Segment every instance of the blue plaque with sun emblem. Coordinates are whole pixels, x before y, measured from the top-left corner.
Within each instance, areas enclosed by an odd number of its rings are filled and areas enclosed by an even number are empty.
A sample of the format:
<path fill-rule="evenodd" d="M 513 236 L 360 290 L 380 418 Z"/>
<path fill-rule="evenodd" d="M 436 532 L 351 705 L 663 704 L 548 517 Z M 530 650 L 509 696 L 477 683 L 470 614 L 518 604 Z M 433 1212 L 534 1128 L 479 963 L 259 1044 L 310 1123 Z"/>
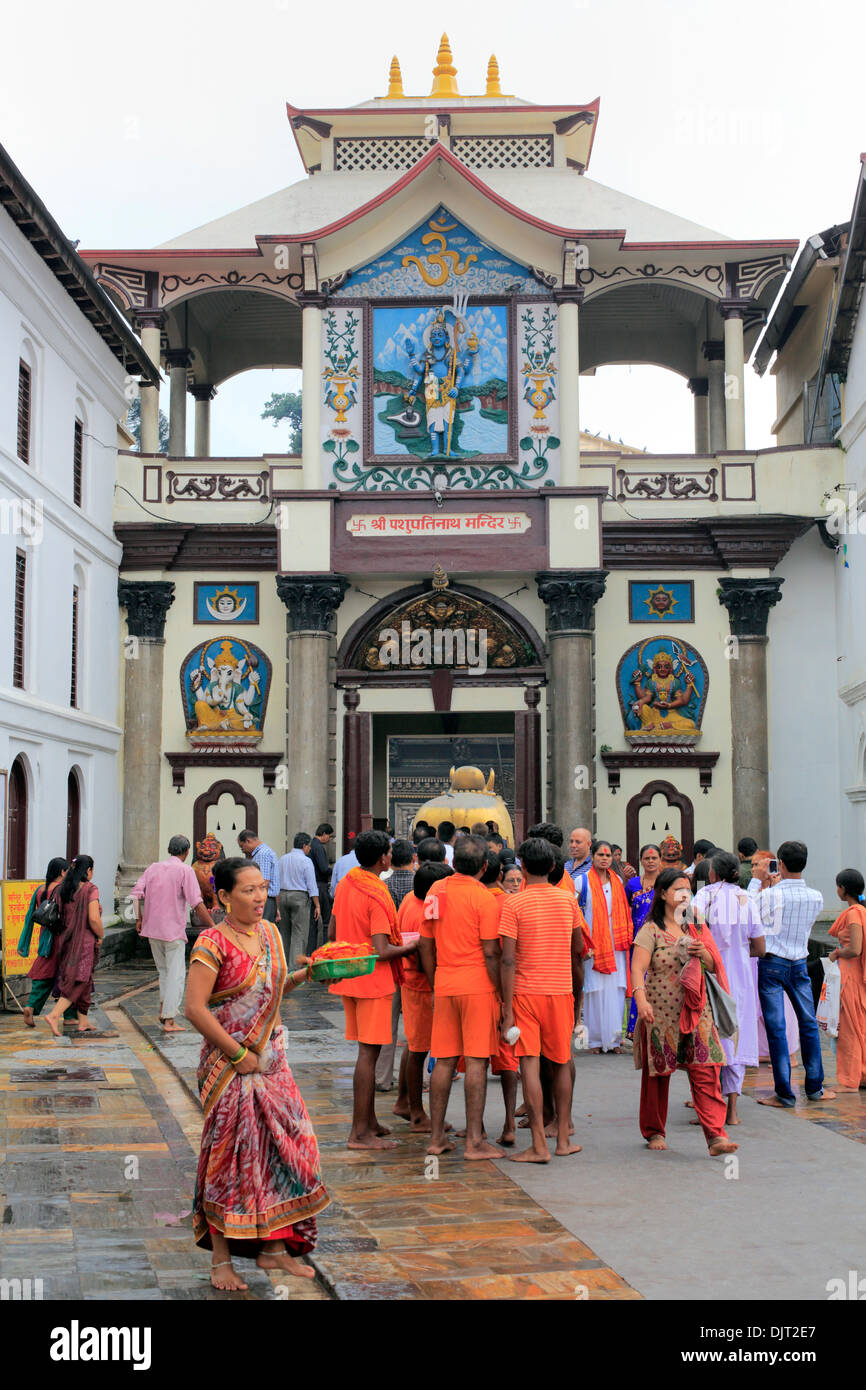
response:
<path fill-rule="evenodd" d="M 196 582 L 194 586 L 194 624 L 214 623 L 239 625 L 259 623 L 259 583 L 255 581 L 244 583 L 221 583 Z"/>
<path fill-rule="evenodd" d="M 694 585 L 692 580 L 663 581 L 653 580 L 649 581 L 629 581 L 629 622 L 634 623 L 657 623 L 662 620 L 666 626 L 671 623 L 694 623 Z"/>

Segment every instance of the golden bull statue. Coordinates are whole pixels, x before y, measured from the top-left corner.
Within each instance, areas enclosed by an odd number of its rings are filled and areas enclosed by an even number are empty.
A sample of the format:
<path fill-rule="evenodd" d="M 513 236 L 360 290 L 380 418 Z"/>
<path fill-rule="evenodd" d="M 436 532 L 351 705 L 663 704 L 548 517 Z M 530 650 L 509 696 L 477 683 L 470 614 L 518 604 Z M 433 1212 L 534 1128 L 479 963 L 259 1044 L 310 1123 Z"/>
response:
<path fill-rule="evenodd" d="M 507 845 L 514 846 L 514 834 L 512 822 L 504 800 L 493 792 L 495 773 L 491 770 L 486 782 L 482 770 L 472 765 L 456 768 L 452 767 L 449 774 L 450 783 L 448 791 L 427 801 L 418 809 L 413 826 L 421 819 L 436 829 L 442 821 L 451 821 L 455 826 L 470 829 L 473 824 L 490 820 L 495 822 Z"/>

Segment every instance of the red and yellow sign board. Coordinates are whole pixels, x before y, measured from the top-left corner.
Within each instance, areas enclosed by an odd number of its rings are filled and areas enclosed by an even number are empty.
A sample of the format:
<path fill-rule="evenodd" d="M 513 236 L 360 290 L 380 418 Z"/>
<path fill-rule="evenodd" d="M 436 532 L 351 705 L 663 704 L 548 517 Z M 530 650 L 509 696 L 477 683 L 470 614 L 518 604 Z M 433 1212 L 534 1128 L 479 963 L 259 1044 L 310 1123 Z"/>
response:
<path fill-rule="evenodd" d="M 11 880 L 1 880 L 0 885 L 0 910 L 2 914 L 2 959 L 4 976 L 23 976 L 27 974 L 37 954 L 40 933 L 40 929 L 35 925 L 31 936 L 30 951 L 25 958 L 17 954 L 17 944 L 21 934 L 29 905 L 34 893 L 43 881 Z"/>

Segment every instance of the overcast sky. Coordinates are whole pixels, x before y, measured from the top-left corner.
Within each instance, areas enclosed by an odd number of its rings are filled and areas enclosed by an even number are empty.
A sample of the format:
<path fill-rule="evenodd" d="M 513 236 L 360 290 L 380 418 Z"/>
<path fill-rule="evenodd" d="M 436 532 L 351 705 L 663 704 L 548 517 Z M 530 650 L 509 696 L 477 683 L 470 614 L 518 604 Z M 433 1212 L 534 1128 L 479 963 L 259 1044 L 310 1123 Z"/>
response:
<path fill-rule="evenodd" d="M 406 92 L 428 94 L 440 32 L 448 30 L 462 93 L 481 93 L 490 51 L 499 59 L 503 91 L 537 102 L 568 103 L 602 99 L 589 175 L 596 180 L 727 234 L 745 238 L 800 238 L 849 218 L 865 136 L 863 87 L 857 75 L 866 26 L 863 4 L 846 0 L 827 11 L 806 0 L 729 0 L 723 7 L 700 0 L 559 0 L 547 9 L 509 0 L 403 7 L 374 3 L 301 6 L 294 0 L 154 0 L 135 8 L 107 0 L 45 1 L 4 11 L 0 139 L 63 228 L 84 247 L 149 247 L 302 178 L 303 170 L 285 114 L 286 99 L 298 106 L 349 105 L 385 93 L 390 55 L 398 53 Z M 582 426 L 657 450 L 692 449 L 690 396 L 681 380 L 651 368 L 608 369 L 582 384 Z M 213 406 L 215 454 L 285 448 L 283 432 L 258 419 L 262 403 L 273 389 L 286 389 L 292 373 L 251 373 L 225 385 Z M 748 444 L 769 444 L 774 402 L 772 385 L 747 372 Z"/>

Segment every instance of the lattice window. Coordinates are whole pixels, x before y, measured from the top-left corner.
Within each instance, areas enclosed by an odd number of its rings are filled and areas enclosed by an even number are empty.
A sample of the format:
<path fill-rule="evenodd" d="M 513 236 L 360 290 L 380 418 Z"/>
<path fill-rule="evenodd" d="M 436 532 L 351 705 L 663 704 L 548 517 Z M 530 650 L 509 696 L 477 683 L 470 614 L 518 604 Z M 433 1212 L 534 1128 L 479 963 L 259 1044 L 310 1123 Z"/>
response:
<path fill-rule="evenodd" d="M 408 170 L 430 150 L 430 142 L 422 136 L 416 137 L 376 137 L 336 138 L 335 143 L 335 169 L 339 172 L 372 172 L 387 171 L 402 172 Z"/>
<path fill-rule="evenodd" d="M 553 166 L 553 137 L 541 135 L 522 136 L 454 137 L 451 142 L 452 151 L 467 167 L 482 168 L 540 168 Z"/>
<path fill-rule="evenodd" d="M 20 689 L 24 689 L 25 657 L 25 613 L 27 574 L 27 563 L 25 551 L 17 550 L 15 565 L 13 644 L 13 687 Z"/>
<path fill-rule="evenodd" d="M 25 464 L 30 464 L 31 415 L 32 378 L 30 368 L 23 360 L 19 360 L 18 401 L 17 436 L 17 448 L 18 458 Z"/>
<path fill-rule="evenodd" d="M 78 708 L 79 637 L 79 586 L 73 586 L 72 595 L 72 619 L 71 654 L 70 707 Z"/>
<path fill-rule="evenodd" d="M 75 418 L 74 425 L 73 456 L 73 502 L 78 507 L 82 507 L 83 485 L 83 442 L 84 428 L 81 420 Z"/>

